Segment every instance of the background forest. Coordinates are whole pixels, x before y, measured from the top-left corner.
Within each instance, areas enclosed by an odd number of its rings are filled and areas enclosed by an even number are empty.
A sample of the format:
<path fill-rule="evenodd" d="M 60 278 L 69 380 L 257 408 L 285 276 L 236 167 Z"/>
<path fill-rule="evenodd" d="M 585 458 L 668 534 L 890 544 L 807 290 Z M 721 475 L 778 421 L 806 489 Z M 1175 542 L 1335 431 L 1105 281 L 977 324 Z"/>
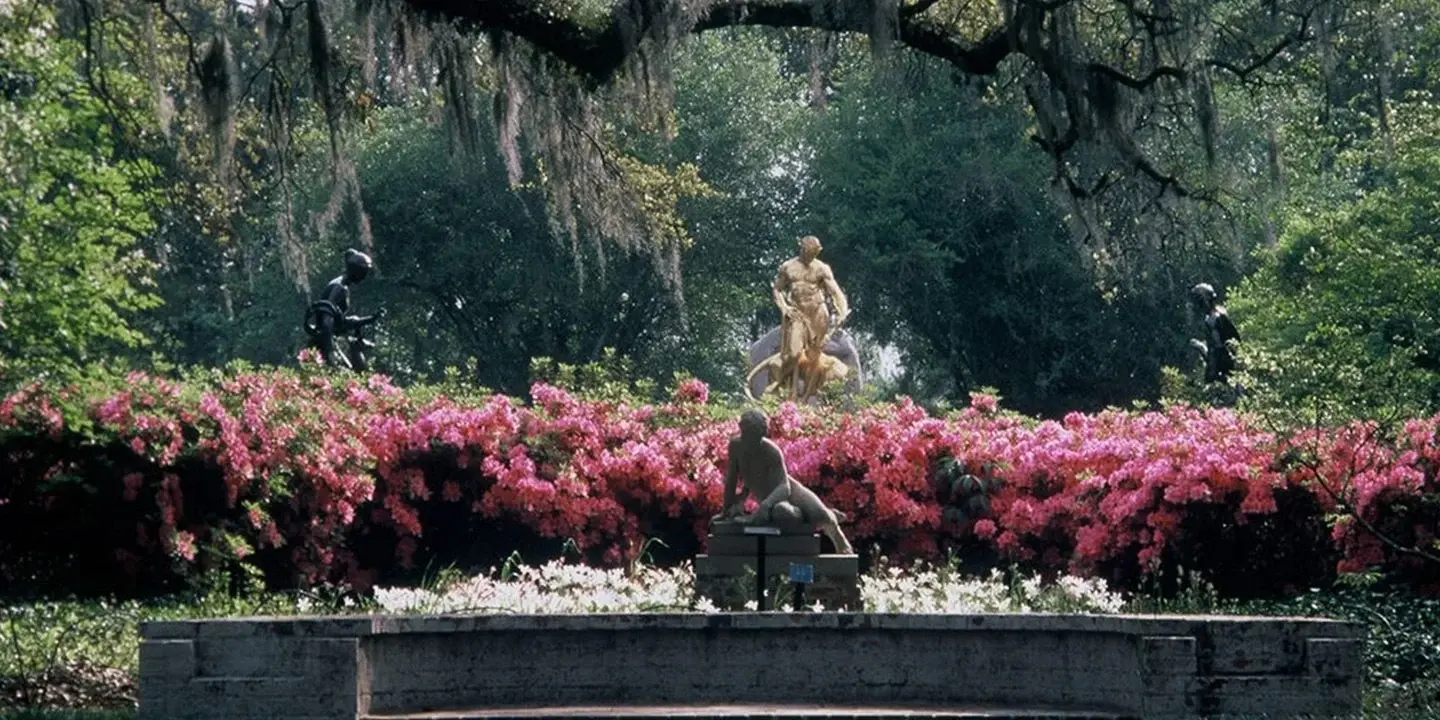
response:
<path fill-rule="evenodd" d="M 379 271 L 355 293 L 361 312 L 386 307 L 377 366 L 402 382 L 437 379 L 456 367 L 478 386 L 524 395 L 537 356 L 571 364 L 598 360 L 611 347 L 645 378 L 691 373 L 724 394 L 738 390 L 743 346 L 779 321 L 767 285 L 800 234 L 817 233 L 855 309 L 852 324 L 882 376 L 872 392 L 943 404 L 989 386 L 1020 412 L 1049 415 L 1160 398 L 1167 365 L 1192 376 L 1199 360 L 1185 343 L 1201 329 L 1186 294 L 1197 281 L 1215 284 L 1241 329 L 1257 396 L 1323 397 L 1348 415 L 1436 410 L 1436 146 L 1435 3 L 1409 0 L 1309 8 L 1303 36 L 1242 81 L 1212 82 L 1204 141 L 1177 142 L 1158 113 L 1134 135 L 1190 187 L 1184 196 L 1114 162 L 1114 148 L 1083 141 L 1062 163 L 1042 150 L 1023 65 L 975 78 L 925 54 L 897 51 L 875 56 L 866 37 L 802 29 L 734 28 L 697 35 L 674 48 L 664 82 L 674 101 L 665 117 L 647 117 L 623 97 L 603 97 L 590 112 L 612 173 L 646 192 L 647 231 L 621 243 L 556 199 L 554 150 L 496 123 L 503 62 L 461 52 L 458 33 L 397 20 L 377 39 L 375 16 L 317 4 L 88 2 L 11 2 L 3 17 L 4 166 L 0 356 L 9 383 L 104 362 L 146 367 L 292 362 L 306 340 L 299 327 L 304 308 L 353 245 L 373 253 Z M 328 62 L 310 62 L 317 42 Z"/>

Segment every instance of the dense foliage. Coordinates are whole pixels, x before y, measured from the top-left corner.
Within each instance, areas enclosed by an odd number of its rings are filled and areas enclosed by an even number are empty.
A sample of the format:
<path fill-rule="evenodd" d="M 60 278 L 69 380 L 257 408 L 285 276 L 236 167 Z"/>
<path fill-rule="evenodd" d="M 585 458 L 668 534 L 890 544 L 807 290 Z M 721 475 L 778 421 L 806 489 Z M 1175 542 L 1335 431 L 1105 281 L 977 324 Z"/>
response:
<path fill-rule="evenodd" d="M 593 562 L 612 565 L 637 559 L 649 538 L 661 538 L 680 559 L 698 550 L 710 516 L 719 510 L 726 439 L 734 432 L 732 411 L 710 407 L 703 382 L 681 382 L 669 402 L 655 405 L 581 399 L 554 386 L 536 385 L 530 407 L 501 394 L 467 401 L 398 389 L 383 378 L 337 379 L 311 372 L 268 371 L 210 375 L 179 383 L 136 373 L 117 385 L 88 389 L 31 385 L 0 402 L 0 571 L 9 583 L 105 590 L 134 584 L 152 590 L 236 561 L 276 586 L 392 582 L 433 564 L 484 565 L 512 552 L 554 556 L 567 541 Z M 1290 592 L 1328 583 L 1338 572 L 1380 571 L 1430 588 L 1437 577 L 1433 554 L 1440 418 L 1412 420 L 1398 437 L 1386 438 L 1361 422 L 1319 433 L 1274 436 L 1230 411 L 1107 412 L 1038 423 L 998 411 L 993 397 L 976 396 L 971 407 L 948 418 L 934 417 L 909 402 L 879 405 L 840 418 L 783 405 L 772 418 L 772 434 L 785 450 L 790 471 L 854 519 L 847 530 L 856 546 L 900 559 L 938 558 L 950 553 L 992 555 L 1048 569 L 1098 576 L 1132 588 L 1160 569 L 1184 566 L 1232 595 L 1251 596 Z"/>
<path fill-rule="evenodd" d="M 1440 411 L 1440 231 L 1440 215 L 1435 209 L 1440 193 L 1440 147 L 1436 143 L 1433 104 L 1421 103 L 1398 116 L 1408 124 L 1395 140 L 1403 151 L 1385 166 L 1377 186 L 1333 206 L 1299 207 L 1278 243 L 1263 254 L 1261 268 L 1238 288 L 1233 310 L 1254 339 L 1247 349 L 1252 377 L 1267 408 L 1292 410 L 1291 422 L 1336 417 L 1386 419 Z M 1358 153 L 1351 163 L 1373 163 L 1381 149 Z"/>
<path fill-rule="evenodd" d="M 155 169 L 146 162 L 122 156 L 117 128 L 110 124 L 105 104 L 87 85 L 77 66 L 83 52 L 79 43 L 55 37 L 54 18 L 45 11 L 22 13 L 0 12 L 0 190 L 0 369 L 53 373 L 73 370 L 102 359 L 113 350 L 142 343 L 146 337 L 132 322 L 132 311 L 153 307 L 159 299 L 148 289 L 152 264 L 135 245 L 156 227 L 147 203 L 148 181 Z M 116 75 L 116 85 L 135 80 Z"/>

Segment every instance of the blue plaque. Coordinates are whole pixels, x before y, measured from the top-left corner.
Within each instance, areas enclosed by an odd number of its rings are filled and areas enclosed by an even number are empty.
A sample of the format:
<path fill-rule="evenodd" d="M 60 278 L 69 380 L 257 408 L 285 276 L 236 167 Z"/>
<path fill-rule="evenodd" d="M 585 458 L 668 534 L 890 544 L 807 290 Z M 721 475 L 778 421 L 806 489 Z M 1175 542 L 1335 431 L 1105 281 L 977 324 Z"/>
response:
<path fill-rule="evenodd" d="M 814 583 L 814 564 L 791 563 L 790 568 L 790 580 L 795 583 Z"/>

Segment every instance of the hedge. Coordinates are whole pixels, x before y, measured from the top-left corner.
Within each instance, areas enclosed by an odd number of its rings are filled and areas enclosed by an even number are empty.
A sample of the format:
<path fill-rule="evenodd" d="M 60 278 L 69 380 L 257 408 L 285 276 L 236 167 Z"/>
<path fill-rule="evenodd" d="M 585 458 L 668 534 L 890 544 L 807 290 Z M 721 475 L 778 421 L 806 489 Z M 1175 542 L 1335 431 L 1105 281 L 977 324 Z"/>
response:
<path fill-rule="evenodd" d="M 633 562 L 657 537 L 673 561 L 701 550 L 709 516 L 719 511 L 727 438 L 736 432 L 736 413 L 711 405 L 703 382 L 682 382 L 668 402 L 647 405 L 583 400 L 560 388 L 537 383 L 529 403 L 501 395 L 466 400 L 402 390 L 383 377 L 342 377 L 304 368 L 233 372 L 180 381 L 135 372 L 119 384 L 82 387 L 30 384 L 0 401 L 0 582 L 13 590 L 61 588 L 78 593 L 161 591 L 214 568 L 247 568 L 276 586 L 348 585 L 361 589 L 453 563 L 483 566 L 518 550 L 536 560 L 571 548 L 596 564 Z M 1435 539 L 1440 510 L 1440 416 L 1410 421 L 1396 434 L 1365 424 L 1278 435 L 1229 410 L 1175 407 L 1160 411 L 1110 411 L 1041 422 L 1002 411 L 992 397 L 977 395 L 965 410 L 938 418 L 906 400 L 845 412 L 784 405 L 771 416 L 771 435 L 784 450 L 791 473 L 851 517 L 847 532 L 856 546 L 896 561 L 953 555 L 1105 578 L 1127 589 L 1185 567 L 1237 597 L 1280 595 L 1327 584 L 1339 573 L 1378 571 L 1434 591 L 1436 587 Z"/>

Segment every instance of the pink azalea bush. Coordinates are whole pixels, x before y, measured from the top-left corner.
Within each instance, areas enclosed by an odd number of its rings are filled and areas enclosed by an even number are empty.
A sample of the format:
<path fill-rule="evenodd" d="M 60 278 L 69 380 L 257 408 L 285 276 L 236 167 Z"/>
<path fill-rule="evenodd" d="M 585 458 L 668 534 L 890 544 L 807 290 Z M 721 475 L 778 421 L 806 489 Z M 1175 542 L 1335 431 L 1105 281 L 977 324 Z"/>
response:
<path fill-rule="evenodd" d="M 224 563 L 250 563 L 278 583 L 344 582 L 364 587 L 443 558 L 503 557 L 520 546 L 557 549 L 565 540 L 596 566 L 633 563 L 656 536 L 683 553 L 701 548 L 709 517 L 720 510 L 725 453 L 738 413 L 712 406 L 706 385 L 687 379 L 661 404 L 585 401 L 560 388 L 537 383 L 529 404 L 501 395 L 470 402 L 405 392 L 384 379 L 326 375 L 308 369 L 234 373 L 181 383 L 138 373 L 104 392 L 31 385 L 0 400 L 0 581 L 23 582 L 67 557 L 88 573 L 177 578 Z M 993 396 L 976 395 L 966 410 L 940 418 L 905 400 L 844 414 L 784 406 L 771 416 L 771 435 L 784 450 L 791 473 L 851 517 L 846 531 L 858 548 L 875 548 L 896 560 L 935 560 L 958 551 L 1132 585 L 1170 565 L 1225 570 L 1216 558 L 1294 565 L 1287 552 L 1319 559 L 1325 573 L 1381 568 L 1431 583 L 1436 569 L 1376 538 L 1365 523 L 1406 547 L 1431 547 L 1436 535 L 1440 417 L 1412 421 L 1398 438 L 1381 438 L 1367 425 L 1279 437 L 1230 411 L 1174 408 L 1161 412 L 1102 412 L 1040 422 L 1002 412 Z M 1350 509 L 1363 521 L 1325 522 L 1325 515 Z M 1260 584 L 1282 582 L 1258 565 L 1248 573 Z"/>

